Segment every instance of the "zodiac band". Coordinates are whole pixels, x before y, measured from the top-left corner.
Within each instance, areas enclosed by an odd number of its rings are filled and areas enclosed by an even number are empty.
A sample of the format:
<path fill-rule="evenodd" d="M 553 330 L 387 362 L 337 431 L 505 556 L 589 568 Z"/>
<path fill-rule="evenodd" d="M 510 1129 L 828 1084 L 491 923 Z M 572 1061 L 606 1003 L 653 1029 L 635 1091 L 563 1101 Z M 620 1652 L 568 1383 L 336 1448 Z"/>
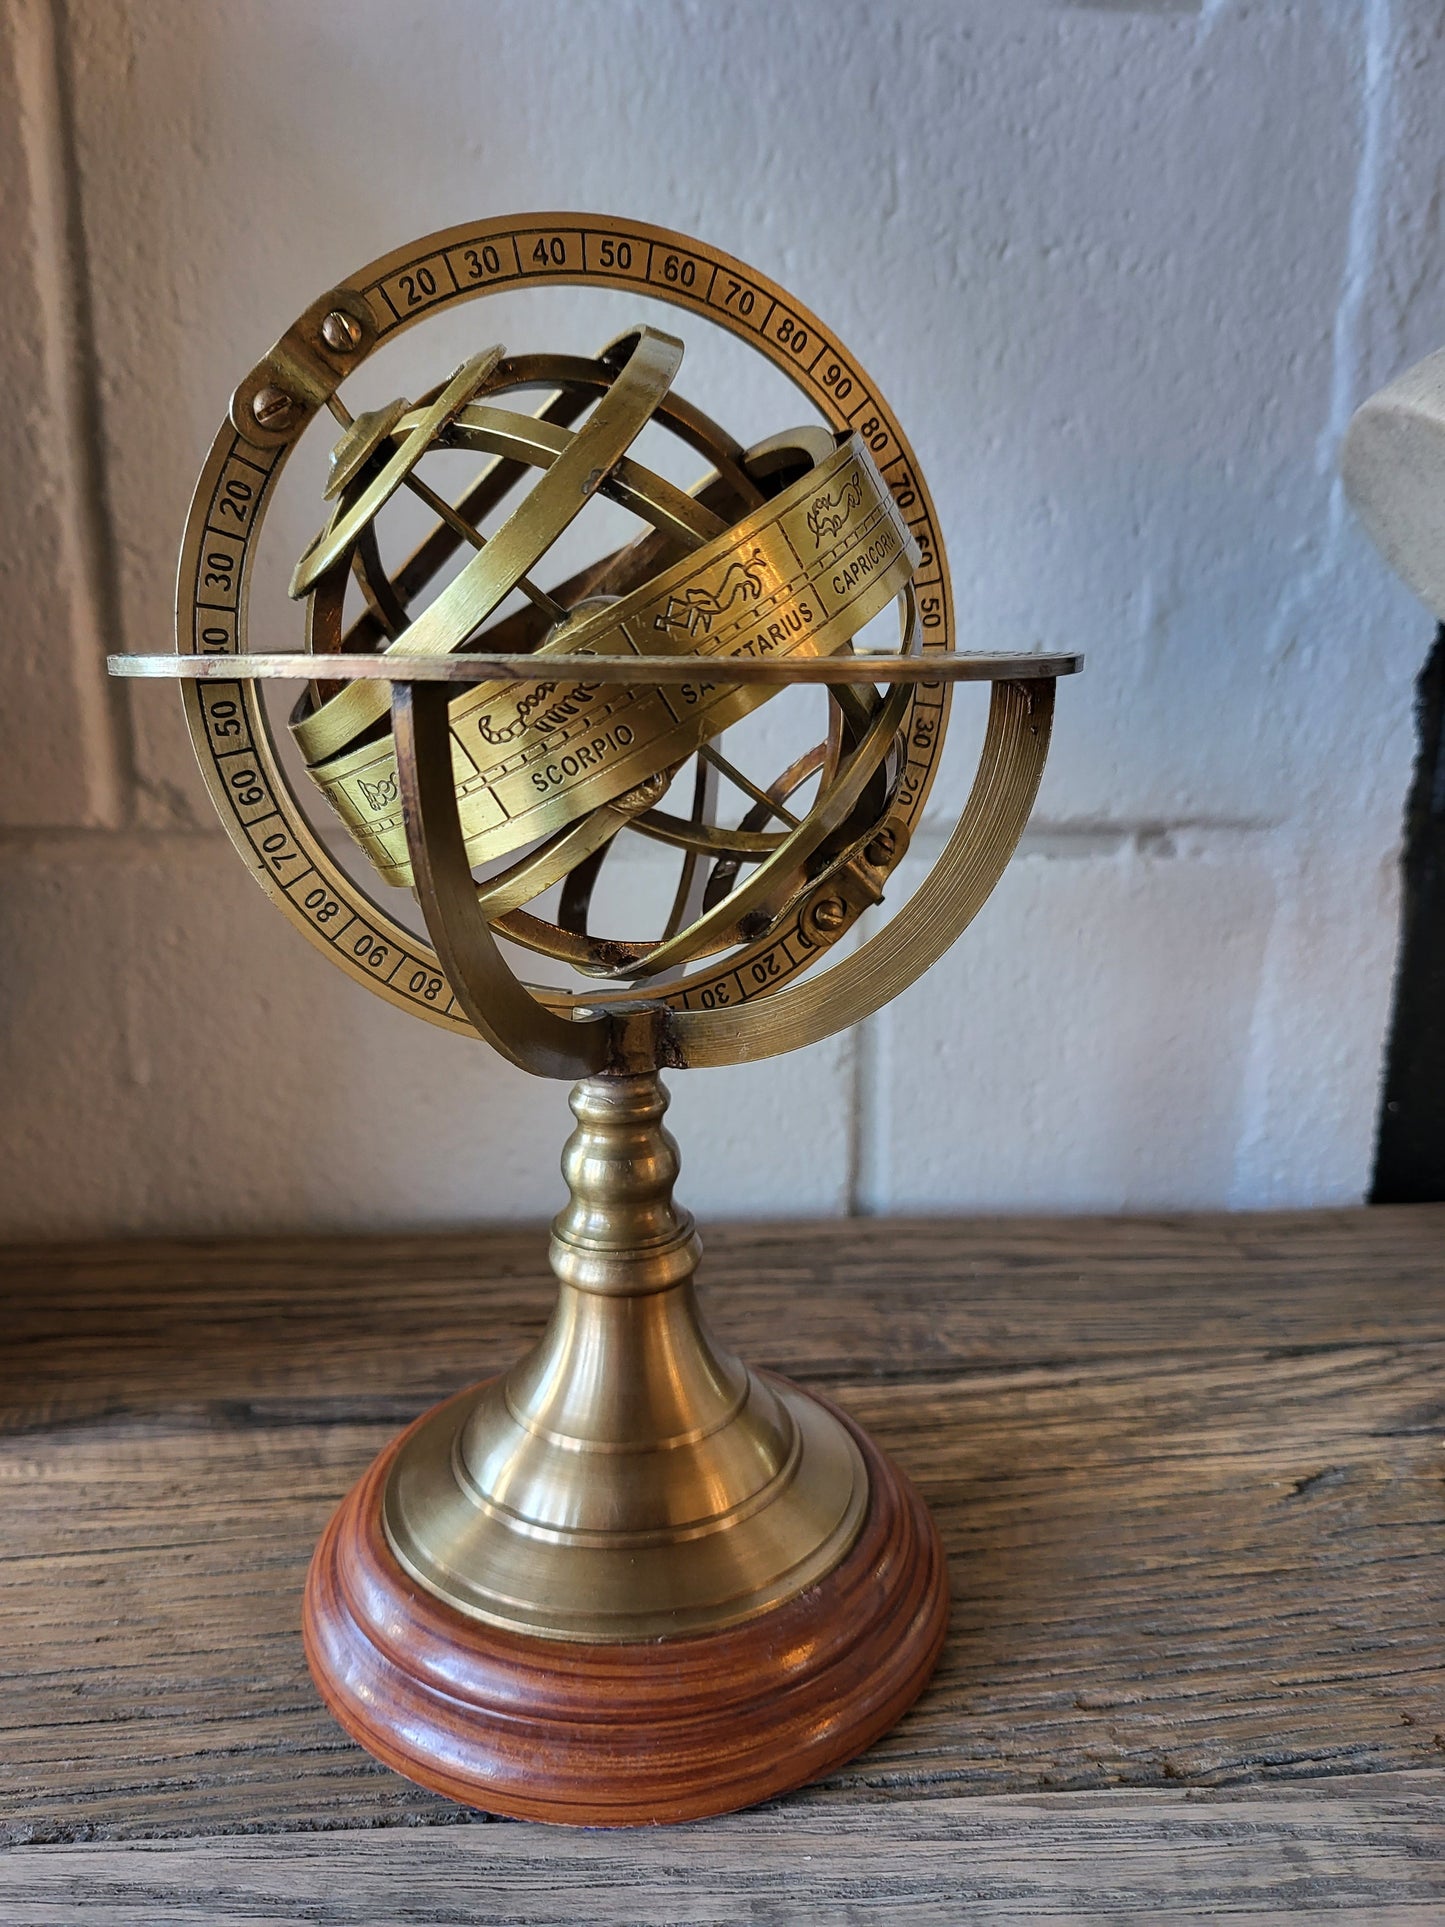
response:
<path fill-rule="evenodd" d="M 841 648 L 900 592 L 916 568 L 919 554 L 901 514 L 862 442 L 849 435 L 829 458 L 731 530 L 623 599 L 599 610 L 541 649 L 600 655 L 690 653 L 706 656 L 828 655 Z M 534 683 L 473 686 L 451 706 L 453 761 L 466 846 L 474 865 L 509 853 L 617 798 L 648 777 L 681 764 L 701 745 L 760 705 L 771 692 L 761 687 L 728 688 L 703 682 L 672 687 Z M 381 873 L 391 883 L 410 881 L 393 745 L 388 735 L 309 767 L 311 775 Z"/>

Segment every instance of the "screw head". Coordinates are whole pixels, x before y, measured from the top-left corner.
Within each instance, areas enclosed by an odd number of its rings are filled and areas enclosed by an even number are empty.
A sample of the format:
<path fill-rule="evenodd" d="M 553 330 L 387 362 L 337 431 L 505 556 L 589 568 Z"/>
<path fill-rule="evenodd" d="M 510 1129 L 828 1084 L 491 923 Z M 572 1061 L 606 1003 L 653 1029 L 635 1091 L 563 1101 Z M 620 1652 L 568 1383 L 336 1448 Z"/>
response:
<path fill-rule="evenodd" d="M 362 327 L 355 317 L 341 310 L 331 310 L 323 319 L 320 330 L 322 341 L 332 351 L 339 354 L 350 354 L 359 347 L 362 337 Z"/>
<path fill-rule="evenodd" d="M 259 425 L 273 429 L 281 428 L 290 416 L 295 405 L 292 397 L 278 387 L 268 384 L 259 389 L 252 400 L 252 415 Z"/>
<path fill-rule="evenodd" d="M 897 837 L 891 829 L 883 828 L 866 846 L 864 852 L 866 861 L 874 868 L 885 868 L 892 859 L 897 846 Z"/>
<path fill-rule="evenodd" d="M 847 910 L 845 904 L 838 898 L 826 898 L 814 905 L 811 912 L 811 921 L 821 933 L 831 935 L 840 930 L 847 921 Z"/>

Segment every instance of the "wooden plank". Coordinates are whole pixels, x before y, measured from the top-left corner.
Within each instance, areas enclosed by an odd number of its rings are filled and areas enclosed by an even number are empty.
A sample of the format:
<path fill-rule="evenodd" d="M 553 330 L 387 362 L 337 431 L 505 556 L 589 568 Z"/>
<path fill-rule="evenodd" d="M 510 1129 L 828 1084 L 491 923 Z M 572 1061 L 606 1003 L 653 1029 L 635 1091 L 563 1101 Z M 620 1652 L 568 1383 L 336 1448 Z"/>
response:
<path fill-rule="evenodd" d="M 1107 1358 L 1411 1340 L 1445 1335 L 1445 1206 L 1370 1211 L 1115 1219 L 874 1221 L 707 1227 L 702 1283 L 715 1317 L 750 1357 L 804 1380 L 889 1379 Z M 451 1236 L 122 1243 L 0 1248 L 0 1295 L 7 1307 L 6 1342 L 0 1354 L 0 1428 L 7 1432 L 86 1417 L 171 1413 L 186 1400 L 266 1401 L 268 1411 L 400 1418 L 465 1381 L 503 1367 L 537 1333 L 551 1295 L 543 1229 L 507 1227 Z"/>
<path fill-rule="evenodd" d="M 1002 1924 L 1089 1920 L 1190 1922 L 1310 1920 L 1439 1921 L 1445 1898 L 1445 1773 L 1424 1773 L 1271 1792 L 914 1799 L 846 1808 L 803 1795 L 784 1806 L 679 1829 L 623 1834 L 492 1825 L 15 1850 L 4 1859 L 0 1927 L 254 1927 L 394 1927 L 400 1922 L 522 1926 L 730 1927 L 745 1920 L 952 1927 L 965 1918 Z"/>
<path fill-rule="evenodd" d="M 747 1355 L 826 1385 L 922 1483 L 948 1545 L 957 1605 L 938 1681 L 899 1730 L 814 1797 L 846 1807 L 939 1793 L 1201 1787 L 1429 1768 L 1445 1762 L 1441 1456 L 1445 1211 L 1423 1209 L 1291 1218 L 730 1228 L 711 1242 L 716 1322 Z M 300 1660 L 298 1599 L 309 1549 L 338 1496 L 401 1421 L 460 1380 L 503 1364 L 536 1328 L 545 1300 L 539 1235 L 509 1232 L 470 1239 L 118 1247 L 6 1254 L 7 1345 L 0 1371 L 0 1838 L 37 1841 L 441 1820 L 456 1812 L 371 1764 L 323 1715 Z"/>

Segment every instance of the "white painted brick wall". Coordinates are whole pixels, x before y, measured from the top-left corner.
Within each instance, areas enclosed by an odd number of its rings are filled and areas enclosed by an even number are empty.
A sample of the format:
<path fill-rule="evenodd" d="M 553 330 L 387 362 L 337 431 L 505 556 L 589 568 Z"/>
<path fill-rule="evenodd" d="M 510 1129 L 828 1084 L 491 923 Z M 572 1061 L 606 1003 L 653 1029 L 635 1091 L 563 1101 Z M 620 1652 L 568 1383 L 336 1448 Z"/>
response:
<path fill-rule="evenodd" d="M 121 738 L 123 699 L 103 675 L 104 624 L 101 612 L 109 558 L 97 496 L 99 424 L 95 411 L 88 306 L 80 274 L 74 176 L 53 21 L 40 0 L 17 0 L 0 18 L 0 338 L 3 347 L 3 405 L 0 409 L 0 597 L 4 641 L 0 680 L 0 824 L 8 829 L 117 828 L 124 819 L 126 754 Z"/>
<path fill-rule="evenodd" d="M 674 1080 L 690 1202 L 712 1214 L 1253 1205 L 1358 1200 L 1367 1185 L 1395 941 L 1395 854 L 1411 752 L 1410 691 L 1431 627 L 1351 524 L 1333 474 L 1340 433 L 1363 394 L 1444 339 L 1445 23 L 1430 0 L 1205 0 L 1205 5 L 999 6 L 988 0 L 451 0 L 13 1 L 0 18 L 0 522 L 2 1065 L 11 1151 L 0 1171 L 0 1235 L 429 1223 L 541 1214 L 555 1205 L 565 1095 L 393 1012 L 327 969 L 250 886 L 210 815 L 171 690 L 106 686 L 103 648 L 167 648 L 175 548 L 194 474 L 234 381 L 315 292 L 392 244 L 465 217 L 547 205 L 610 208 L 696 232 L 771 272 L 832 321 L 878 378 L 913 438 L 944 515 L 965 644 L 1082 646 L 1089 673 L 1062 690 L 1055 754 L 1024 854 L 956 952 L 890 1013 L 803 1058 Z M 961 756 L 942 780 L 910 876 L 938 846 L 965 775 Z"/>

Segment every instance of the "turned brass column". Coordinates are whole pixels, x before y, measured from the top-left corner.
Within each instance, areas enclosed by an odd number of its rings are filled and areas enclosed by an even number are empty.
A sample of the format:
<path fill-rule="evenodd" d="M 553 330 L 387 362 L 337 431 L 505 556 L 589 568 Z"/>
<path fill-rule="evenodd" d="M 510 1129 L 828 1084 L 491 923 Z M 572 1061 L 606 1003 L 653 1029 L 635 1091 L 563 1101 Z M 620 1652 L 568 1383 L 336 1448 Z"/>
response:
<path fill-rule="evenodd" d="M 661 1123 L 669 1098 L 653 1074 L 585 1077 L 570 1095 L 577 1125 L 562 1158 L 571 1200 L 552 1226 L 551 1263 L 560 1284 L 557 1303 L 542 1339 L 508 1374 L 439 1408 L 403 1447 L 387 1487 L 385 1529 L 397 1557 L 427 1588 L 476 1618 L 536 1635 L 595 1641 L 638 1640 L 728 1626 L 795 1594 L 834 1568 L 857 1536 L 867 1505 L 867 1474 L 853 1441 L 833 1417 L 796 1388 L 759 1377 L 711 1340 L 700 1317 L 693 1279 L 702 1250 L 691 1217 L 671 1200 L 679 1165 L 676 1143 Z"/>

